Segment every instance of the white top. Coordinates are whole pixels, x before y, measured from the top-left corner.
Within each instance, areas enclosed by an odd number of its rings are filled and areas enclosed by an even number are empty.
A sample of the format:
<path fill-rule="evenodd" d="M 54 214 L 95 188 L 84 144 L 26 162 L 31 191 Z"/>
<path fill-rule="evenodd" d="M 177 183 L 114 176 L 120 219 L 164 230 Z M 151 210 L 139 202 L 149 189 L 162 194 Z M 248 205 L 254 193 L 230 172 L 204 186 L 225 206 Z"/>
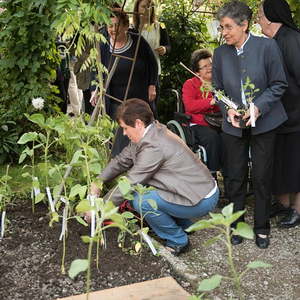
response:
<path fill-rule="evenodd" d="M 159 54 L 155 51 L 160 45 L 160 25 L 158 22 L 154 22 L 154 23 L 143 28 L 141 34 L 143 36 L 150 46 L 153 52 L 157 62 L 158 66 L 158 75 L 162 74 L 161 73 L 161 66 Z"/>

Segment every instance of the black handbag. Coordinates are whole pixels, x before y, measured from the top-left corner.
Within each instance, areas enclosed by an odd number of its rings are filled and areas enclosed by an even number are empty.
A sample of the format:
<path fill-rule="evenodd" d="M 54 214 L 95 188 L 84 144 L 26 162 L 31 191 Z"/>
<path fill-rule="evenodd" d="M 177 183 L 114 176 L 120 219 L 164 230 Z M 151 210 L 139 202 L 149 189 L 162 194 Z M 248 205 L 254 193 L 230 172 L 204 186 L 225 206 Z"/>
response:
<path fill-rule="evenodd" d="M 204 118 L 206 121 L 210 126 L 220 128 L 222 125 L 223 117 L 221 112 L 216 112 L 212 113 L 208 113 L 204 115 Z"/>

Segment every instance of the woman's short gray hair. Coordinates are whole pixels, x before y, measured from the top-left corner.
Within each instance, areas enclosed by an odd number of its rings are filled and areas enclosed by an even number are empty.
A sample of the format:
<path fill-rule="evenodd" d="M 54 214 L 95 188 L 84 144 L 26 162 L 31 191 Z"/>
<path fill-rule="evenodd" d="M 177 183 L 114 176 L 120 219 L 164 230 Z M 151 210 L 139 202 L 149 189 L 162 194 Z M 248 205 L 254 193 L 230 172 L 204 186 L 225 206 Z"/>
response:
<path fill-rule="evenodd" d="M 222 18 L 227 17 L 232 19 L 239 25 L 241 25 L 243 21 L 247 20 L 250 24 L 250 22 L 252 15 L 252 10 L 244 2 L 233 0 L 235 1 L 232 1 L 228 2 L 217 11 L 217 19 L 220 21 Z"/>

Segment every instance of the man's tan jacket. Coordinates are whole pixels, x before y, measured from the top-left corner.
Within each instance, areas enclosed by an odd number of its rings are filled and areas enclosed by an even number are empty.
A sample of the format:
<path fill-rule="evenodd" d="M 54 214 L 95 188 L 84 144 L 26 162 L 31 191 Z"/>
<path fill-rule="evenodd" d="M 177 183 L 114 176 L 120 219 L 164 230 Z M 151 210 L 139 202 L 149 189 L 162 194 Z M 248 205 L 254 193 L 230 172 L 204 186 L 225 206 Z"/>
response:
<path fill-rule="evenodd" d="M 179 137 L 167 129 L 165 126 L 155 121 L 143 138 L 137 143 L 131 143 L 117 156 L 112 160 L 102 172 L 99 177 L 105 182 L 110 181 L 122 173 L 127 172 L 127 177 L 132 184 L 140 184 L 154 187 L 162 198 L 171 203 L 187 206 L 194 206 L 213 190 L 215 183 L 208 169 L 185 144 Z M 115 188 L 111 196 L 112 191 L 105 196 L 106 200 L 109 196 L 113 202 L 118 205 L 124 201 L 121 192 Z"/>

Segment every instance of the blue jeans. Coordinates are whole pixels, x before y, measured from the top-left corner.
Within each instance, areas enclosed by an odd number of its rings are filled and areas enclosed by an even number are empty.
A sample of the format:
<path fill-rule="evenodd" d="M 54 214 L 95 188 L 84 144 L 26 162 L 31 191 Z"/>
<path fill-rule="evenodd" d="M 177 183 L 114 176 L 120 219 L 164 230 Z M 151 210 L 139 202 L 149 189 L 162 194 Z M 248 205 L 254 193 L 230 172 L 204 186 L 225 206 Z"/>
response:
<path fill-rule="evenodd" d="M 170 203 L 161 198 L 156 190 L 150 191 L 142 196 L 141 210 L 140 210 L 138 193 L 134 193 L 134 199 L 132 202 L 134 209 L 140 214 L 144 215 L 147 222 L 155 233 L 161 238 L 167 241 L 166 246 L 185 246 L 188 242 L 187 232 L 183 231 L 193 224 L 190 218 L 192 218 L 204 216 L 214 209 L 219 199 L 219 190 L 217 187 L 217 191 L 210 197 L 202 200 L 195 206 L 186 206 Z M 151 205 L 148 203 L 147 199 L 153 199 L 157 204 L 157 210 L 153 209 Z"/>

